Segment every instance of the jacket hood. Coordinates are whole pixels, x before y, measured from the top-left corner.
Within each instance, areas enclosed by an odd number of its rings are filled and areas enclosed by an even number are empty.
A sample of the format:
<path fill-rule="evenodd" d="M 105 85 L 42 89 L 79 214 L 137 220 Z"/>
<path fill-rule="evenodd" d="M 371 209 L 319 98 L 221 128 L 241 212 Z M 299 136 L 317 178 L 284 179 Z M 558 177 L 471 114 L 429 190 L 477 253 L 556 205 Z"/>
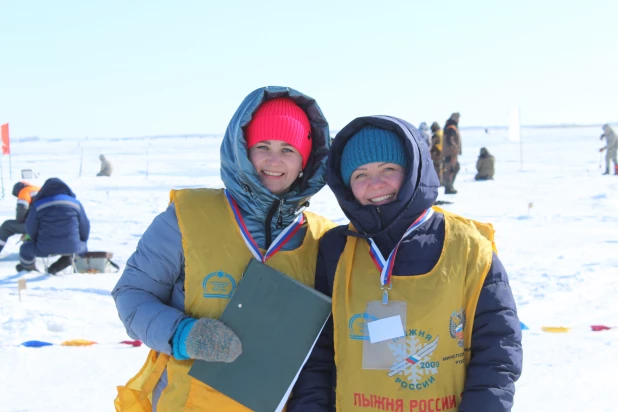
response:
<path fill-rule="evenodd" d="M 69 187 L 68 185 L 58 178 L 48 178 L 45 182 L 36 196 L 36 200 L 52 196 L 64 194 L 75 198 L 76 196 Z"/>
<path fill-rule="evenodd" d="M 486 156 L 490 155 L 490 154 L 487 149 L 483 147 L 483 148 L 480 149 L 480 156 Z"/>
<path fill-rule="evenodd" d="M 26 187 L 30 185 L 25 182 L 17 182 L 13 187 L 12 192 L 13 196 L 18 197 L 20 192 Z"/>
<path fill-rule="evenodd" d="M 290 224 L 295 215 L 309 205 L 309 199 L 325 186 L 326 159 L 330 143 L 329 126 L 321 110 L 314 99 L 292 88 L 277 86 L 270 86 L 257 89 L 248 95 L 240 105 L 227 127 L 220 149 L 221 165 L 221 178 L 226 188 L 230 192 L 241 208 L 258 219 L 265 219 L 269 211 L 275 203 L 279 204 L 284 224 Z M 311 154 L 303 172 L 303 177 L 298 179 L 287 194 L 280 197 L 272 193 L 261 184 L 257 172 L 249 159 L 244 132 L 257 109 L 264 101 L 282 97 L 288 97 L 304 110 L 308 117 L 310 123 L 313 142 Z"/>
<path fill-rule="evenodd" d="M 344 127 L 335 137 L 328 160 L 327 173 L 327 182 L 337 199 L 340 206 L 350 221 L 363 237 L 372 237 L 380 248 L 392 248 L 411 224 L 423 211 L 432 206 L 437 198 L 439 183 L 427 145 L 421 143 L 422 138 L 418 130 L 406 121 L 391 116 L 371 116 L 357 118 Z M 381 206 L 361 205 L 354 197 L 351 190 L 345 186 L 340 173 L 341 156 L 346 143 L 358 130 L 369 125 L 375 126 L 395 132 L 404 142 L 405 151 L 408 158 L 408 166 L 404 180 L 395 201 Z"/>
<path fill-rule="evenodd" d="M 448 126 L 455 125 L 453 126 L 458 126 L 458 121 L 451 118 L 449 118 L 446 122 L 444 128 L 445 130 Z"/>

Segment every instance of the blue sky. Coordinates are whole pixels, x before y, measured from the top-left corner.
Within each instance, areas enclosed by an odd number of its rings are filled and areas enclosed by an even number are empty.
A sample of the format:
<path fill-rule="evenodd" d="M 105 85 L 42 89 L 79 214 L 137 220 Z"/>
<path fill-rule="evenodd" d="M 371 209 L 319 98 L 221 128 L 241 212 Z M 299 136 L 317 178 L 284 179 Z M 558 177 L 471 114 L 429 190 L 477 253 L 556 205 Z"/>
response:
<path fill-rule="evenodd" d="M 394 114 L 413 123 L 443 121 L 454 111 L 462 112 L 461 125 L 506 125 L 509 109 L 519 105 L 523 124 L 600 123 L 618 120 L 618 2 L 609 0 L 463 1 L 345 1 L 327 0 L 305 1 L 135 1 L 0 0 L 0 123 L 10 122 L 12 136 L 69 137 L 111 137 L 190 133 L 222 133 L 238 105 L 249 92 L 263 85 L 291 86 L 315 98 L 335 131 L 359 115 Z"/>

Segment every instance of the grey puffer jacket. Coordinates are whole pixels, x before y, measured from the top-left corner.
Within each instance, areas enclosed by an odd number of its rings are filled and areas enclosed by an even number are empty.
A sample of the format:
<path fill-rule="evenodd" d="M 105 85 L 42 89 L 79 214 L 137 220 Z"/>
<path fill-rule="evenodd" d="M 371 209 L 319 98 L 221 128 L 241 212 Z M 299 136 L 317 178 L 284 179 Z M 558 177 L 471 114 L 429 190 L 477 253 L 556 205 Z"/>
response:
<path fill-rule="evenodd" d="M 325 186 L 326 157 L 330 144 L 328 124 L 315 100 L 291 88 L 274 86 L 257 89 L 245 98 L 229 123 L 221 145 L 221 178 L 226 188 L 237 202 L 250 233 L 261 248 L 266 248 L 286 226 L 292 222 L 297 211 L 308 206 L 309 199 Z M 131 338 L 142 340 L 149 348 L 171 355 L 172 351 L 170 341 L 180 321 L 186 317 L 184 310 L 184 257 L 179 226 L 173 202 L 166 211 L 157 216 L 140 239 L 136 250 L 129 259 L 125 269 L 112 293 L 121 320 Z M 312 153 L 304 170 L 304 176 L 295 183 L 290 192 L 280 198 L 269 191 L 260 183 L 256 170 L 249 160 L 243 131 L 260 104 L 267 100 L 278 97 L 291 97 L 306 113 L 310 121 L 313 141 Z M 305 228 L 298 231 L 292 240 L 284 246 L 283 250 L 292 250 L 300 246 L 306 232 Z"/>
<path fill-rule="evenodd" d="M 603 127 L 604 133 L 605 134 L 601 135 L 601 139 L 606 139 L 606 144 L 605 148 L 608 152 L 615 151 L 618 147 L 618 139 L 615 132 L 614 131 L 609 125 L 604 125 Z"/>

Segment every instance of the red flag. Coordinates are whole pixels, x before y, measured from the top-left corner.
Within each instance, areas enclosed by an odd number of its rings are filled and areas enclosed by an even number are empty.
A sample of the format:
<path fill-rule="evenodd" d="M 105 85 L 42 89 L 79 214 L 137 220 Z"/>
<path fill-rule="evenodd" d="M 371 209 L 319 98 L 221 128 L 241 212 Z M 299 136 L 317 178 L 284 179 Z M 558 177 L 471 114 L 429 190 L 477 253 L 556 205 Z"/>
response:
<path fill-rule="evenodd" d="M 2 153 L 3 155 L 8 154 L 10 154 L 10 147 L 9 128 L 9 124 L 7 123 L 1 126 L 2 148 Z"/>
<path fill-rule="evenodd" d="M 138 347 L 142 345 L 142 342 L 138 340 L 126 340 L 119 343 L 124 344 L 130 345 L 134 347 Z"/>

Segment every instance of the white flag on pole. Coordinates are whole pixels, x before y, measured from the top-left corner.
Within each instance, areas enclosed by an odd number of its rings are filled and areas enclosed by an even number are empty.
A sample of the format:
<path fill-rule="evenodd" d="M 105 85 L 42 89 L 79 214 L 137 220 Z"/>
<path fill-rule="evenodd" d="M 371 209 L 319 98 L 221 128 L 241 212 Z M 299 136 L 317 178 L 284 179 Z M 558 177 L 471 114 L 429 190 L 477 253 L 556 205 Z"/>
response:
<path fill-rule="evenodd" d="M 508 130 L 509 132 L 508 137 L 510 141 L 520 141 L 521 139 L 520 122 L 520 118 L 519 107 L 515 107 L 510 110 L 509 117 Z"/>

